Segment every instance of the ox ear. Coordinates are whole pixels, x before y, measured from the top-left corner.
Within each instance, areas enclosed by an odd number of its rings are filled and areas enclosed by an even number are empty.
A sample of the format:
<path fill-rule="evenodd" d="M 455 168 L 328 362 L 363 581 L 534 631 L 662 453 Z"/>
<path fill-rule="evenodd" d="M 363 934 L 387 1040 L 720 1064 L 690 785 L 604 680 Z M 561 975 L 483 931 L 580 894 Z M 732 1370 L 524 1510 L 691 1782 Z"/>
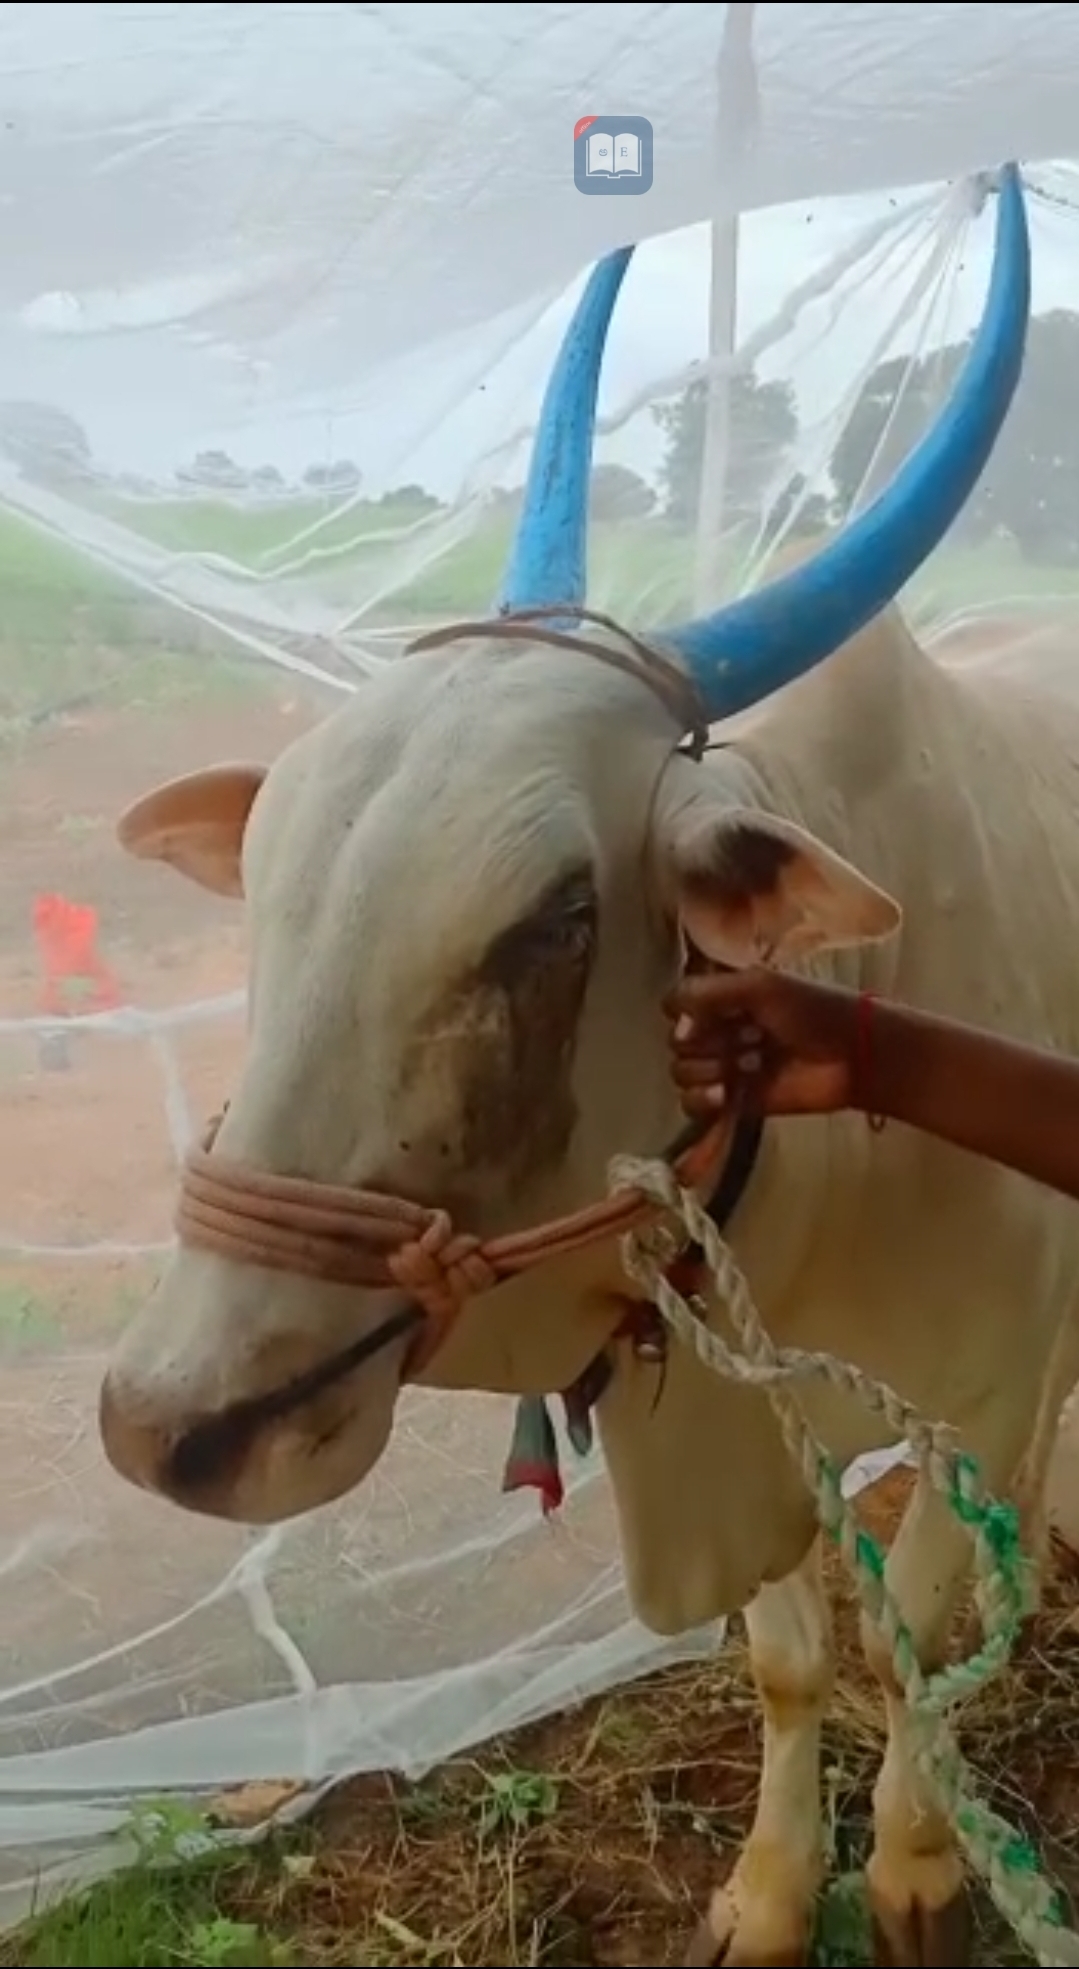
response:
<path fill-rule="evenodd" d="M 225 897 L 243 897 L 242 844 L 250 811 L 266 776 L 266 767 L 223 765 L 167 782 L 137 801 L 123 813 L 117 825 L 117 837 L 122 848 L 133 857 L 165 861 L 198 885 Z"/>
<path fill-rule="evenodd" d="M 828 847 L 789 820 L 746 808 L 691 803 L 672 819 L 663 848 L 666 891 L 687 937 L 710 961 L 740 968 L 766 961 L 790 962 L 816 953 L 878 942 L 898 929 L 902 915 L 899 904 Z"/>

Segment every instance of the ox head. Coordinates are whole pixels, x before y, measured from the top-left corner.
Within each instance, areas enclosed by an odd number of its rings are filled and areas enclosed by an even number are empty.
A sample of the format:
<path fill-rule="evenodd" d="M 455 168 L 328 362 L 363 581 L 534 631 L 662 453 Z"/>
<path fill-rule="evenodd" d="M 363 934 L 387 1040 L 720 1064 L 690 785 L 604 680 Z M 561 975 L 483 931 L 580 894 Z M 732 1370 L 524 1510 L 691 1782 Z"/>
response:
<path fill-rule="evenodd" d="M 897 905 L 819 842 L 762 810 L 736 749 L 705 765 L 681 752 L 670 696 L 590 653 L 529 639 L 518 621 L 513 639 L 467 636 L 389 667 L 341 711 L 289 748 L 271 769 L 226 765 L 152 791 L 121 820 L 121 843 L 223 896 L 246 898 L 251 946 L 248 1050 L 212 1153 L 274 1173 L 443 1205 L 480 1237 L 523 1227 L 597 1199 L 612 1154 L 661 1150 L 676 1119 L 659 1004 L 687 938 L 711 960 L 743 965 L 768 948 L 779 960 L 882 938 L 897 925 Z M 340 1495 L 364 1477 L 384 1449 L 415 1336 L 411 1308 L 391 1293 L 318 1282 L 181 1242 L 152 1300 L 122 1338 L 101 1394 L 106 1452 L 122 1474 L 191 1508 L 251 1522 L 280 1520 Z M 816 558 L 761 592 L 662 636 L 661 644 L 714 720 L 746 707 L 808 670 L 864 627 L 911 577 L 959 512 L 987 461 L 1019 378 L 1029 306 L 1029 248 L 1020 178 L 1011 166 L 1000 178 L 995 259 L 986 311 L 953 396 L 936 425 L 879 501 Z M 503 617 L 544 606 L 572 624 L 584 605 L 587 492 L 602 344 L 630 253 L 621 251 L 594 269 L 550 381 L 501 604 Z M 565 1385 L 595 1348 L 588 1334 L 516 1377 L 492 1352 L 472 1386 Z M 511 1319 L 512 1284 L 492 1294 L 492 1328 Z"/>

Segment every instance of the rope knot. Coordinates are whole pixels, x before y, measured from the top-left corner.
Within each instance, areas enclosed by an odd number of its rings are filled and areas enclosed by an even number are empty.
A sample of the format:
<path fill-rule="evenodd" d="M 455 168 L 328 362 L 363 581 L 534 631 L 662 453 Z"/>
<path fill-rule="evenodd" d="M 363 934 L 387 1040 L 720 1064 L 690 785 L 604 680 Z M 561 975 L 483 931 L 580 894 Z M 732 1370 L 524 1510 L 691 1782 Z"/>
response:
<path fill-rule="evenodd" d="M 665 1162 L 622 1155 L 612 1159 L 608 1167 L 609 1191 L 615 1195 L 622 1191 L 639 1191 L 657 1210 L 668 1214 L 635 1229 L 622 1244 L 624 1263 L 630 1251 L 646 1260 L 649 1268 L 645 1279 L 629 1264 L 630 1275 L 652 1290 L 655 1271 L 665 1272 L 685 1251 L 689 1234 L 683 1222 L 684 1200 L 675 1172 Z"/>
<path fill-rule="evenodd" d="M 470 1234 L 455 1232 L 449 1213 L 439 1209 L 419 1237 L 402 1245 L 387 1261 L 394 1282 L 436 1320 L 450 1318 L 470 1298 L 494 1288 L 499 1276 L 484 1254 L 480 1239 Z"/>

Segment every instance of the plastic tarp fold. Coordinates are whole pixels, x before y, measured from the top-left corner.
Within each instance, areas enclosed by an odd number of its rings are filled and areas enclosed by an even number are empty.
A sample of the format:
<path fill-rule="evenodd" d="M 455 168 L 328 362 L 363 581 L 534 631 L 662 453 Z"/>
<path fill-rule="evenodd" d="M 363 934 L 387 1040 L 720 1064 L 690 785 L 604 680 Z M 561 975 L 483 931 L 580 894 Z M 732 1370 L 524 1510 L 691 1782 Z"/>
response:
<path fill-rule="evenodd" d="M 342 378 L 565 284 L 587 263 L 613 246 L 709 218 L 734 198 L 744 209 L 944 179 L 1015 157 L 1029 162 L 1068 154 L 1074 131 L 1074 75 L 1079 69 L 1079 16 L 1069 5 L 761 5 L 754 10 L 749 68 L 756 94 L 755 135 L 737 186 L 716 181 L 716 69 L 728 8 L 710 5 L 426 5 L 272 4 L 106 5 L 8 6 L 0 17 L 6 248 L 0 268 L 0 304 L 54 316 L 106 328 L 139 321 L 204 321 L 248 352 L 272 341 L 286 367 L 295 344 L 326 382 L 331 370 Z M 572 181 L 572 129 L 579 116 L 611 110 L 646 115 L 655 127 L 655 185 L 644 198 L 581 198 Z"/>

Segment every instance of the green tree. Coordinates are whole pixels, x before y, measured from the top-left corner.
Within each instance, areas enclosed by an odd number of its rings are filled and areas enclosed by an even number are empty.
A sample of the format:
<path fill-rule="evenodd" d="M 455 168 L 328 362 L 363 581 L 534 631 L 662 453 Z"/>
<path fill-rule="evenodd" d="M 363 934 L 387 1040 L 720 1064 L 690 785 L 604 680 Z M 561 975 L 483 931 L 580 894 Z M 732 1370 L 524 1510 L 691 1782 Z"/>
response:
<path fill-rule="evenodd" d="M 249 474 L 232 459 L 231 455 L 221 449 L 208 449 L 199 452 L 190 466 L 177 471 L 177 479 L 185 483 L 216 489 L 241 490 L 248 486 Z"/>
<path fill-rule="evenodd" d="M 1079 366 L 1079 315 L 1058 309 L 1031 321 L 1022 381 L 984 477 L 955 526 L 954 537 L 974 546 L 999 529 L 1011 535 L 1027 561 L 1061 566 L 1079 562 L 1079 432 L 1070 410 Z M 842 512 L 861 491 L 863 502 L 884 487 L 933 421 L 969 349 L 969 337 L 916 362 L 903 389 L 906 358 L 891 358 L 871 373 L 832 456 L 831 473 Z M 894 406 L 893 423 L 880 443 Z"/>
<path fill-rule="evenodd" d="M 312 491 L 344 493 L 357 490 L 361 482 L 361 472 L 352 460 L 342 459 L 331 462 L 312 464 L 303 473 L 303 484 Z"/>
<path fill-rule="evenodd" d="M 770 512 L 770 534 L 786 525 L 792 513 L 788 537 L 792 539 L 811 538 L 828 530 L 830 521 L 830 500 L 821 492 L 806 493 L 806 480 L 803 474 L 795 473 L 773 503 Z"/>
<path fill-rule="evenodd" d="M 392 488 L 383 493 L 378 503 L 383 509 L 406 511 L 413 515 L 429 514 L 439 510 L 441 502 L 418 483 L 409 482 L 403 485 Z"/>
<path fill-rule="evenodd" d="M 795 444 L 799 429 L 793 390 L 785 380 L 759 381 L 753 372 L 736 372 L 729 378 L 729 462 L 726 495 L 728 507 L 734 519 L 758 517 L 764 493 L 784 455 Z M 703 379 L 693 382 L 674 403 L 657 406 L 652 413 L 667 441 L 660 473 L 666 516 L 679 527 L 691 525 L 697 510 L 704 445 L 707 386 Z"/>
<path fill-rule="evenodd" d="M 633 470 L 618 463 L 601 463 L 593 468 L 590 489 L 590 505 L 592 516 L 601 523 L 646 518 L 656 505 L 656 494 L 653 488 Z"/>
<path fill-rule="evenodd" d="M 73 417 L 54 406 L 33 401 L 12 400 L 0 402 L 0 453 L 16 462 L 32 476 L 64 478 L 90 476 L 92 471 L 91 449 L 85 431 Z"/>

